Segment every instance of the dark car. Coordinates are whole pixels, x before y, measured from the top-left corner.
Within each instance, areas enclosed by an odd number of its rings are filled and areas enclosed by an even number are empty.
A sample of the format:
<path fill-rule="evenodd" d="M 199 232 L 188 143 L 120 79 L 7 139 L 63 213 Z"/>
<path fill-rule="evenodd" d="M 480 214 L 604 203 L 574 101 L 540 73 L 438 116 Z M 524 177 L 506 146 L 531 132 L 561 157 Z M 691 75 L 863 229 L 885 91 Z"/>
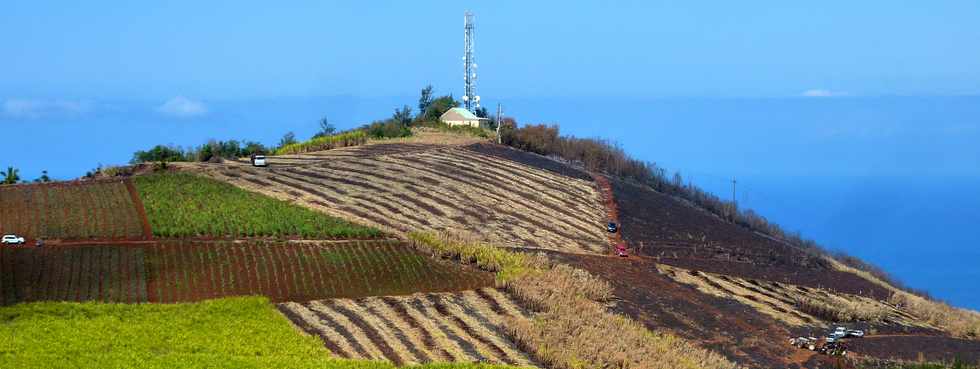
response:
<path fill-rule="evenodd" d="M 607 231 L 610 233 L 615 233 L 617 232 L 619 227 L 618 226 L 617 224 L 613 222 L 609 222 L 606 227 Z"/>

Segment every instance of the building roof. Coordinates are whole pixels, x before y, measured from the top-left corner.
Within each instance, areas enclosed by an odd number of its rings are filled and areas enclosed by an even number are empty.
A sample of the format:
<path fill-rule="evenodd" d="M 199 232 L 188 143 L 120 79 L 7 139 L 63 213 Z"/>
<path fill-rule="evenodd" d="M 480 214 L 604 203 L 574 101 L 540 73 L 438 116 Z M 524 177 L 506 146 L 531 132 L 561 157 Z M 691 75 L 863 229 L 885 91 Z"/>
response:
<path fill-rule="evenodd" d="M 440 120 L 483 120 L 486 118 L 480 118 L 471 112 L 464 108 L 455 107 L 457 108 L 452 108 L 447 111 L 441 116 L 440 115 Z"/>

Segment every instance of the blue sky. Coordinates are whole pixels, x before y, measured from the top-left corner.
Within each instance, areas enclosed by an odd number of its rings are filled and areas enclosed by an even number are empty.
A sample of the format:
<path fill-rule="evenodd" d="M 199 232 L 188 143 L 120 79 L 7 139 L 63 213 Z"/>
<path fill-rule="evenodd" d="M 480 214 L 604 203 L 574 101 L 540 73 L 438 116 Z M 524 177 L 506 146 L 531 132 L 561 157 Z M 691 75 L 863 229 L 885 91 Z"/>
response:
<path fill-rule="evenodd" d="M 47 170 L 58 179 L 74 178 L 99 164 L 125 164 L 134 151 L 157 144 L 198 145 L 209 139 L 252 139 L 273 145 L 286 130 L 307 138 L 323 115 L 343 129 L 385 117 L 398 105 L 415 105 L 419 88 L 432 83 L 440 93 L 462 94 L 462 12 L 476 12 L 479 93 L 490 107 L 499 102 L 521 122 L 560 123 L 564 132 L 612 139 L 640 158 L 677 170 L 703 187 L 726 196 L 730 177 L 740 178 L 739 202 L 792 229 L 880 264 L 917 287 L 926 288 L 958 304 L 979 308 L 977 252 L 980 194 L 980 132 L 980 1 L 675 1 L 541 2 L 537 1 L 449 2 L 262 2 L 240 1 L 90 2 L 6 0 L 0 3 L 0 124 L 6 144 L 0 167 L 17 166 L 28 180 Z"/>
<path fill-rule="evenodd" d="M 980 38 L 980 3 L 973 1 L 829 1 L 813 2 L 755 1 L 736 2 L 700 1 L 529 2 L 525 1 L 447 2 L 282 2 L 216 1 L 116 2 L 32 1 L 8 0 L 0 4 L 0 39 L 4 55 L 0 60 L 0 97 L 59 100 L 63 102 L 129 99 L 163 101 L 177 96 L 205 100 L 298 96 L 410 96 L 424 83 L 459 90 L 462 13 L 467 8 L 477 13 L 477 55 L 481 68 L 480 92 L 492 97 L 532 97 L 611 96 L 636 97 L 692 96 L 751 97 L 795 96 L 811 90 L 816 94 L 883 95 L 959 95 L 980 93 L 980 50 L 974 42 Z"/>

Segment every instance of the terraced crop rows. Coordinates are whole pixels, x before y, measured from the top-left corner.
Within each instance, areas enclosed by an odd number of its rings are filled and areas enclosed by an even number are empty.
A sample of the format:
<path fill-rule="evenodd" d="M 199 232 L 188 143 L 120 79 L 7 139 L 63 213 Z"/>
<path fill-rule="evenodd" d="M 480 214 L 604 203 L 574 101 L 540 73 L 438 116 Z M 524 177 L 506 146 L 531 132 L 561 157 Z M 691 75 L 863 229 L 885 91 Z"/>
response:
<path fill-rule="evenodd" d="M 435 149 L 362 157 L 335 158 L 301 166 L 259 169 L 228 166 L 221 170 L 206 171 L 209 175 L 236 185 L 282 199 L 294 200 L 331 214 L 397 232 L 413 230 L 468 230 L 491 242 L 509 246 L 542 248 L 565 251 L 603 253 L 608 243 L 603 232 L 604 211 L 592 181 L 572 178 L 461 148 L 444 147 Z"/>
<path fill-rule="evenodd" d="M 278 308 L 301 329 L 322 339 L 326 347 L 339 357 L 391 361 L 399 365 L 432 362 L 482 362 L 517 365 L 535 365 L 531 358 L 519 349 L 505 336 L 502 323 L 507 318 L 527 318 L 528 314 L 505 294 L 492 287 L 477 290 L 452 293 L 418 294 L 394 297 L 374 297 L 355 300 L 337 299 L 301 303 L 291 302 L 279 304 Z"/>
<path fill-rule="evenodd" d="M 376 296 L 429 292 L 457 291 L 491 286 L 495 283 L 493 274 L 430 258 L 399 241 L 293 242 L 244 242 L 166 241 L 146 245 L 49 247 L 37 248 L 0 248 L 0 305 L 34 301 L 61 301 L 152 302 L 173 303 L 242 295 L 264 295 L 275 301 L 304 301 L 327 298 Z"/>
<path fill-rule="evenodd" d="M 226 296 L 259 294 L 267 296 L 274 301 L 301 301 L 337 297 L 356 297 L 423 292 L 455 291 L 490 286 L 495 282 L 492 274 L 430 259 L 408 246 L 397 241 L 352 241 L 348 242 L 312 242 L 296 243 L 282 242 L 218 243 L 178 242 L 159 243 L 146 250 L 149 298 L 151 302 L 170 302 L 195 301 Z"/>
<path fill-rule="evenodd" d="M 895 323 L 906 326 L 929 328 L 922 325 L 919 320 L 905 312 L 875 299 L 854 295 L 841 294 L 822 289 L 805 287 L 766 281 L 699 272 L 660 264 L 656 268 L 663 274 L 678 282 L 695 286 L 698 290 L 711 295 L 734 299 L 776 319 L 795 326 L 824 324 L 823 320 L 799 310 L 795 302 L 797 298 L 806 298 L 823 299 L 829 297 L 837 297 L 866 305 L 871 308 L 880 309 L 888 312 L 886 319 L 888 323 Z"/>
<path fill-rule="evenodd" d="M 0 248 L 0 305 L 8 305 L 23 302 L 46 301 L 86 301 L 123 302 L 134 303 L 147 301 L 146 279 L 143 250 L 139 248 L 94 246 L 88 247 Z"/>
<path fill-rule="evenodd" d="M 0 186 L 0 234 L 14 233 L 30 240 L 38 238 L 78 240 L 97 239 L 141 239 L 148 236 L 138 199 L 131 190 L 126 180 L 71 182 L 7 186 Z"/>

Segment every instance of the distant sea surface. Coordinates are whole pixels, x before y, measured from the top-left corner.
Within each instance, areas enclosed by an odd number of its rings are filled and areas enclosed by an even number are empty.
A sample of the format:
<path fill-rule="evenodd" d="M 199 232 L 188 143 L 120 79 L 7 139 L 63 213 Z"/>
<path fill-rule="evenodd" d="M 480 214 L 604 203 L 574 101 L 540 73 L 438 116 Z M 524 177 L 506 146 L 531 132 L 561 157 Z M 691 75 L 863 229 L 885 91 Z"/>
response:
<path fill-rule="evenodd" d="M 826 246 L 845 251 L 882 267 L 909 285 L 960 306 L 980 309 L 980 97 L 908 97 L 874 98 L 845 97 L 839 98 L 731 99 L 627 99 L 597 98 L 501 99 L 506 115 L 513 115 L 522 123 L 558 123 L 564 133 L 609 138 L 640 159 L 655 162 L 670 172 L 679 171 L 684 178 L 726 199 L 735 196 L 741 208 L 752 208 L 774 222 Z M 45 169 L 55 178 L 76 178 L 97 165 L 126 164 L 133 152 L 160 143 L 184 146 L 199 145 L 210 139 L 250 139 L 273 145 L 285 131 L 294 131 L 300 139 L 314 134 L 318 118 L 325 116 L 339 128 L 348 128 L 390 115 L 397 106 L 415 106 L 415 97 L 368 98 L 331 97 L 323 98 L 291 98 L 245 101 L 206 101 L 207 114 L 177 119 L 157 112 L 154 104 L 134 101 L 94 102 L 83 112 L 40 113 L 29 116 L 0 115 L 5 147 L 0 166 L 20 167 L 22 178 L 34 179 Z"/>

